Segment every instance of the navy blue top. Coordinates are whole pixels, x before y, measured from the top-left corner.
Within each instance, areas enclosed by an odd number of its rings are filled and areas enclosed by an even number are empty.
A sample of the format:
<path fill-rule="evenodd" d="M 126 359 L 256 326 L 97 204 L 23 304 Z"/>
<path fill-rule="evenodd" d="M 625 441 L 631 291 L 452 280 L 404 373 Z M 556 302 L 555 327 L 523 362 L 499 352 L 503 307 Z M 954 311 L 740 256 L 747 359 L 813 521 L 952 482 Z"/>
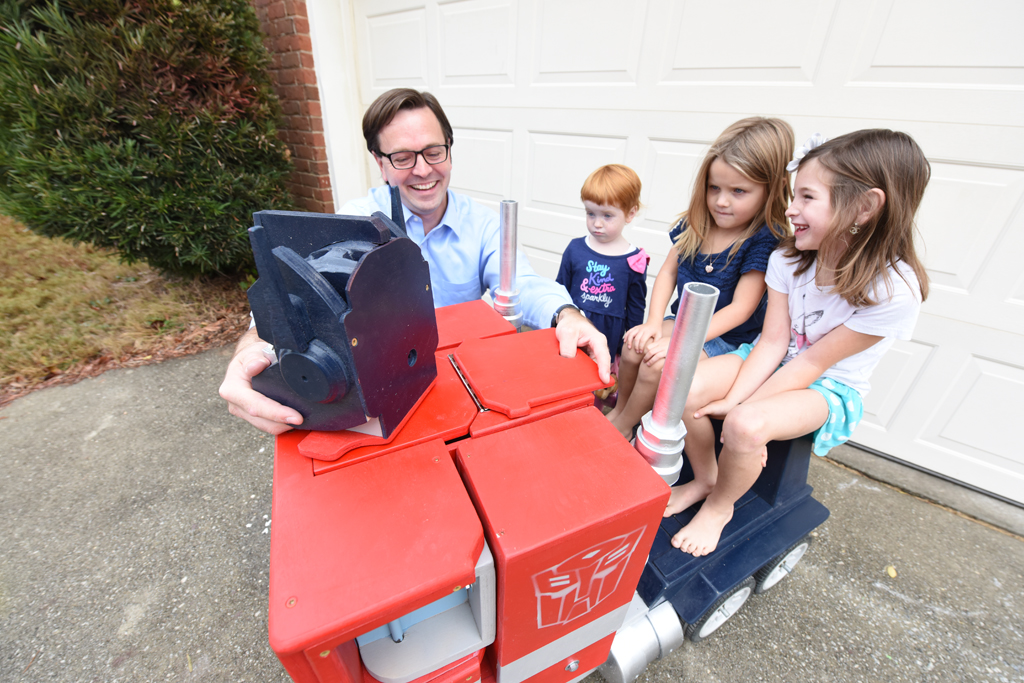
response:
<path fill-rule="evenodd" d="M 643 323 L 647 290 L 646 281 L 646 258 L 643 258 L 642 272 L 635 271 L 628 261 L 642 252 L 638 249 L 624 255 L 610 256 L 596 252 L 587 245 L 585 238 L 578 238 L 571 241 L 563 254 L 556 281 L 566 287 L 573 302 L 584 314 L 607 338 L 609 349 L 613 355 L 620 352 L 625 331 Z"/>
<path fill-rule="evenodd" d="M 752 237 L 744 241 L 734 256 L 729 260 L 729 248 L 716 254 L 696 254 L 692 262 L 689 258 L 678 258 L 677 297 L 671 307 L 672 314 L 677 313 L 681 292 L 686 283 L 695 281 L 715 286 L 720 292 L 715 308 L 716 312 L 732 302 L 736 286 L 742 274 L 752 270 L 766 272 L 769 257 L 780 241 L 769 229 L 767 225 L 763 225 Z M 766 310 L 767 296 L 766 291 L 757 308 L 747 321 L 721 335 L 722 340 L 735 345 L 752 342 L 762 330 Z M 669 234 L 674 246 L 678 238 L 686 228 L 683 220 L 672 228 Z M 708 264 L 713 265 L 713 273 L 705 272 Z"/>

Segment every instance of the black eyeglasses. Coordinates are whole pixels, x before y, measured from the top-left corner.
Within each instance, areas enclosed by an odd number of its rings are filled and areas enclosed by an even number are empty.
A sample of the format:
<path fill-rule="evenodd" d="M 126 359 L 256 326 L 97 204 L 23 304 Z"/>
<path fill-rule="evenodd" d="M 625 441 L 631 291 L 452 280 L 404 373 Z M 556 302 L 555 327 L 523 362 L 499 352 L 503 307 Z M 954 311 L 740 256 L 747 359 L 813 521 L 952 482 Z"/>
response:
<path fill-rule="evenodd" d="M 395 152 L 390 154 L 378 153 L 378 156 L 387 158 L 393 167 L 397 170 L 403 170 L 413 168 L 416 163 L 416 159 L 417 155 L 422 156 L 428 165 L 435 165 L 445 162 L 448 157 L 449 145 L 445 144 L 443 145 L 435 145 L 427 147 L 419 151 L 403 151 Z"/>

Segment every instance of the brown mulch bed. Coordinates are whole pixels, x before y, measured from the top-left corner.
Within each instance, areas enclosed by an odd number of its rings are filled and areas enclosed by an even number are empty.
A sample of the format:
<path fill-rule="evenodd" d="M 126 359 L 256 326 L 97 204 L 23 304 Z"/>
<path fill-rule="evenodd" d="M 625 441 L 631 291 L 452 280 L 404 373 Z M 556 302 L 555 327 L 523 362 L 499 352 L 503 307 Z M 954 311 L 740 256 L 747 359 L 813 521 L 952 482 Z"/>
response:
<path fill-rule="evenodd" d="M 160 337 L 159 341 L 143 351 L 125 354 L 118 357 L 102 356 L 75 365 L 64 371 L 54 370 L 41 381 L 29 382 L 16 380 L 0 387 L 0 408 L 21 397 L 37 390 L 60 385 L 73 384 L 85 378 L 97 376 L 108 370 L 119 368 L 132 368 L 164 361 L 235 343 L 249 326 L 249 315 L 247 310 L 223 311 L 215 320 L 208 322 L 197 321 L 186 324 L 181 331 Z"/>

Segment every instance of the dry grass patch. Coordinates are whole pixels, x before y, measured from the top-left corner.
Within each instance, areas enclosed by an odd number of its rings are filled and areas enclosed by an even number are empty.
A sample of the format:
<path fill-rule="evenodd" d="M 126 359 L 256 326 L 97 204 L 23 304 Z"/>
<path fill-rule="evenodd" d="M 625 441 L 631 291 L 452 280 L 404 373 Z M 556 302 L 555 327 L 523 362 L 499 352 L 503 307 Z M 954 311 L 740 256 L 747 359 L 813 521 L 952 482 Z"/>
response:
<path fill-rule="evenodd" d="M 72 382 L 114 367 L 137 366 L 195 352 L 234 341 L 248 326 L 248 302 L 237 280 L 228 278 L 183 279 L 165 276 L 143 264 L 126 265 L 108 250 L 37 236 L 12 219 L 0 217 L 0 303 L 0 406 L 39 386 Z"/>

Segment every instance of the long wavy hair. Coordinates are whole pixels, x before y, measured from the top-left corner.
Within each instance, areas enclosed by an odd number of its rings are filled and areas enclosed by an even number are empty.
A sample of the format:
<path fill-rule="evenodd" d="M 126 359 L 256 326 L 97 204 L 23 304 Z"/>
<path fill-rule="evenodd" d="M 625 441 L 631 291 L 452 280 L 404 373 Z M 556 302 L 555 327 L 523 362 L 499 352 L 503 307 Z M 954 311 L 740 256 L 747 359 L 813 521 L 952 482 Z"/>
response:
<path fill-rule="evenodd" d="M 893 291 L 890 267 L 905 280 L 907 279 L 895 266 L 901 261 L 912 269 L 917 277 L 922 301 L 928 297 L 928 279 L 926 271 L 915 250 L 914 238 L 916 230 L 914 219 L 930 178 L 930 164 L 916 142 L 907 134 L 884 129 L 871 129 L 853 132 L 833 139 L 810 151 L 800 162 L 801 167 L 815 158 L 824 169 L 833 214 L 827 233 L 817 251 L 799 251 L 793 238 L 786 238 L 779 246 L 788 258 L 800 257 L 796 274 L 801 274 L 817 261 L 818 273 L 823 273 L 835 292 L 853 306 L 869 306 L 891 297 Z M 853 234 L 850 230 L 864 206 L 864 194 L 875 188 L 882 190 L 886 199 L 875 213 Z M 878 291 L 880 283 L 884 283 L 885 293 Z"/>
<path fill-rule="evenodd" d="M 794 152 L 794 133 L 789 124 L 778 118 L 751 117 L 733 123 L 712 144 L 696 175 L 689 208 L 678 217 L 680 221 L 685 220 L 688 227 L 674 245 L 680 259 L 687 258 L 692 262 L 715 223 L 707 204 L 708 179 L 711 165 L 717 159 L 721 159 L 735 169 L 748 180 L 765 186 L 765 202 L 762 210 L 753 218 L 740 237 L 731 247 L 728 260 L 732 259 L 745 240 L 755 235 L 765 223 L 776 237 L 783 238 L 791 234 L 785 213 L 792 195 L 786 166 Z"/>

